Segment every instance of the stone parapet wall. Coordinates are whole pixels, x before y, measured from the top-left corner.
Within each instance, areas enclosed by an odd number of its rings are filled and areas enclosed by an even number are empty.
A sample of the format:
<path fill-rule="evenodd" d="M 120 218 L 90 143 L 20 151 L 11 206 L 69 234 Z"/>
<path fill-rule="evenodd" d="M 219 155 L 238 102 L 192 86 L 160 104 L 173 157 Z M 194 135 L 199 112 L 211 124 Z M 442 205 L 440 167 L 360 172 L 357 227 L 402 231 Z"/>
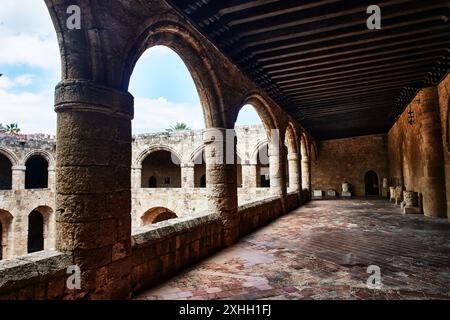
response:
<path fill-rule="evenodd" d="M 128 268 L 130 272 L 126 280 L 130 282 L 128 296 L 140 290 L 156 284 L 173 275 L 181 269 L 198 261 L 223 248 L 223 226 L 219 216 L 203 212 L 194 217 L 182 217 L 168 220 L 151 225 L 136 228 L 132 237 L 131 256 L 110 268 Z M 71 275 L 67 273 L 68 268 L 72 263 L 69 257 L 52 249 L 9 260 L 0 261 L 0 299 L 58 299 L 93 298 L 66 287 L 67 278 Z M 280 198 L 274 197 L 247 204 L 239 207 L 240 224 L 239 231 L 241 237 L 250 232 L 270 222 L 283 214 L 283 206 Z M 298 200 L 298 194 L 290 193 L 287 197 L 288 206 L 294 207 L 295 200 Z"/>

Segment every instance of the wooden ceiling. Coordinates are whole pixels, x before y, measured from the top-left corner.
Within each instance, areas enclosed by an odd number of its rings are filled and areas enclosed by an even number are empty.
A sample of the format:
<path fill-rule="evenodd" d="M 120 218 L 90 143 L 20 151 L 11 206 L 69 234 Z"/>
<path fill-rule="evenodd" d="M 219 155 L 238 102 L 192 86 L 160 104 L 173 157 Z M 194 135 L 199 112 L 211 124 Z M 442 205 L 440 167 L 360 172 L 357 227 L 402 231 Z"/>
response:
<path fill-rule="evenodd" d="M 449 69 L 450 61 L 450 2 L 439 0 L 389 0 L 385 1 L 361 0 L 229 0 L 167 0 L 171 5 L 186 17 L 247 75 L 251 78 L 314 136 L 320 140 L 387 132 L 398 117 L 420 88 L 438 83 Z M 366 22 L 370 15 L 365 10 L 374 3 L 381 8 L 381 30 L 368 30 Z"/>

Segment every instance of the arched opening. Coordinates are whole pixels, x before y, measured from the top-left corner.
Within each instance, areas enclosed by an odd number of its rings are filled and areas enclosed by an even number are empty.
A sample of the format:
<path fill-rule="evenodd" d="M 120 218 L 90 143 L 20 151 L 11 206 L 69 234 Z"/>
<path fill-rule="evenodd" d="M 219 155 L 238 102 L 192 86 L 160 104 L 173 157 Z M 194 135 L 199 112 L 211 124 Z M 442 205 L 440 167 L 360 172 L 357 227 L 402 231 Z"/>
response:
<path fill-rule="evenodd" d="M 206 170 L 205 157 L 204 150 L 203 150 L 195 157 L 194 162 L 194 186 L 197 188 L 206 188 Z"/>
<path fill-rule="evenodd" d="M 0 153 L 0 190 L 11 190 L 12 188 L 12 164 L 10 160 L 4 155 Z"/>
<path fill-rule="evenodd" d="M 8 241 L 10 228 L 13 217 L 12 216 L 8 211 L 2 210 L 0 208 L 0 260 L 7 258 L 8 258 L 8 256 L 7 251 L 11 248 L 8 248 Z"/>
<path fill-rule="evenodd" d="M 370 170 L 371 171 L 366 172 L 364 179 L 365 183 L 365 194 L 368 196 L 378 196 L 379 194 L 379 183 L 378 176 L 374 171 Z"/>
<path fill-rule="evenodd" d="M 46 159 L 41 156 L 36 155 L 29 158 L 26 162 L 25 189 L 39 189 L 48 188 L 48 163 Z"/>
<path fill-rule="evenodd" d="M 163 207 L 156 207 L 148 210 L 141 216 L 142 225 L 147 225 L 157 223 L 166 220 L 176 218 L 177 216 L 173 211 Z"/>
<path fill-rule="evenodd" d="M 268 149 L 268 145 L 269 144 L 265 143 L 258 149 L 257 162 L 257 175 L 259 182 L 257 186 L 257 187 L 264 188 L 270 188 L 270 174 L 269 167 L 270 169 L 269 160 Z"/>
<path fill-rule="evenodd" d="M 28 253 L 38 252 L 44 250 L 44 217 L 39 211 L 35 210 L 29 214 L 28 219 Z"/>
<path fill-rule="evenodd" d="M 144 133 L 173 132 L 195 129 L 201 129 L 205 128 L 204 117 L 204 108 L 198 94 L 205 94 L 197 86 L 191 73 L 184 61 L 176 51 L 166 46 L 158 45 L 145 50 L 135 65 L 130 79 L 128 91 L 135 97 L 135 115 L 133 121 L 133 133 L 138 134 Z M 176 126 L 181 123 L 186 126 Z"/>
<path fill-rule="evenodd" d="M 180 161 L 176 155 L 166 150 L 158 150 L 148 154 L 142 163 L 142 182 L 141 186 L 144 188 L 181 188 L 181 172 Z"/>
<path fill-rule="evenodd" d="M 263 121 L 266 115 L 261 108 L 257 108 L 252 104 L 246 104 L 240 110 L 235 124 L 235 128 L 237 139 L 237 150 L 246 151 L 240 155 L 243 157 L 237 156 L 237 185 L 247 189 L 247 193 L 251 192 L 252 188 L 264 187 L 265 188 L 270 186 L 268 147 L 269 138 L 271 134 L 269 121 Z"/>
<path fill-rule="evenodd" d="M 47 206 L 43 205 L 35 208 L 28 216 L 28 253 L 30 253 L 49 249 L 54 248 L 55 236 L 55 222 L 53 216 L 53 209 Z"/>

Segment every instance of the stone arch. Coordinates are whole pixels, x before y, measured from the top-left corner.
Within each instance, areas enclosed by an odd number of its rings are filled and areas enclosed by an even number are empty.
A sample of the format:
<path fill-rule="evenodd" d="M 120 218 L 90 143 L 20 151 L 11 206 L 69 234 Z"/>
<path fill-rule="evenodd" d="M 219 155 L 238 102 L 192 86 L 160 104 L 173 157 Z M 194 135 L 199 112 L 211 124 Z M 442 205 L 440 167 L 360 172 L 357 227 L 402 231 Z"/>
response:
<path fill-rule="evenodd" d="M 155 207 L 146 211 L 141 217 L 142 226 L 143 225 L 147 225 L 157 223 L 166 220 L 170 219 L 177 218 L 177 215 L 171 210 L 164 207 Z"/>
<path fill-rule="evenodd" d="M 28 215 L 28 246 L 27 252 L 30 253 L 38 251 L 51 249 L 54 247 L 55 229 L 53 213 L 54 212 L 52 208 L 46 205 L 42 205 L 34 208 Z"/>
<path fill-rule="evenodd" d="M 12 188 L 12 171 L 13 165 L 10 159 L 5 154 L 0 152 L 0 190 L 11 190 Z"/>
<path fill-rule="evenodd" d="M 201 144 L 201 145 L 197 147 L 193 150 L 189 156 L 189 162 L 196 164 L 196 160 L 198 161 L 199 156 L 205 151 L 206 144 Z M 203 158 L 202 161 L 203 163 Z"/>
<path fill-rule="evenodd" d="M 34 153 L 27 157 L 24 164 L 26 168 L 25 173 L 25 189 L 44 189 L 49 187 L 49 171 L 50 165 L 47 159 L 38 153 Z"/>
<path fill-rule="evenodd" d="M 309 148 L 310 149 L 310 153 L 311 161 L 317 161 L 318 159 L 318 150 L 317 145 L 315 141 L 312 141 Z"/>
<path fill-rule="evenodd" d="M 2 209 L 0 209 L 0 260 L 5 259 L 10 257 L 10 253 L 12 250 L 12 244 L 10 240 L 11 236 L 11 232 L 13 216 L 10 212 Z"/>
<path fill-rule="evenodd" d="M 181 188 L 181 161 L 176 152 L 171 147 L 163 146 L 154 146 L 149 148 L 141 154 L 144 157 L 139 157 L 139 167 L 141 170 L 141 188 L 150 188 L 151 183 L 150 179 L 156 179 L 158 188 Z"/>
<path fill-rule="evenodd" d="M 286 128 L 285 139 L 285 143 L 288 149 L 288 154 L 294 153 L 298 153 L 299 149 L 298 145 L 299 141 L 297 131 L 294 125 L 290 120 Z"/>
<path fill-rule="evenodd" d="M 279 129 L 280 127 L 278 122 L 269 104 L 266 99 L 256 92 L 250 92 L 244 99 L 237 110 L 234 116 L 233 125 L 237 120 L 238 115 L 243 106 L 248 104 L 252 106 L 256 111 L 260 118 L 266 131 L 268 141 L 272 141 L 272 130 Z"/>
<path fill-rule="evenodd" d="M 170 146 L 166 145 L 162 145 L 160 144 L 158 145 L 154 145 L 144 150 L 140 153 L 136 159 L 134 164 L 134 168 L 142 168 L 142 163 L 150 154 L 155 152 L 158 151 L 165 151 L 169 152 L 178 159 L 180 165 L 183 161 L 183 159 L 177 151 Z"/>
<path fill-rule="evenodd" d="M 266 140 L 262 140 L 258 141 L 254 148 L 252 150 L 250 154 L 250 158 L 249 159 L 250 163 L 255 164 L 257 164 L 259 160 L 258 158 L 260 154 L 260 150 L 264 147 L 268 147 L 269 142 Z M 268 163 L 268 157 L 267 159 L 267 165 Z"/>
<path fill-rule="evenodd" d="M 201 103 L 206 127 L 224 127 L 225 121 L 223 117 L 223 106 L 218 77 L 215 74 L 213 64 L 208 58 L 208 52 L 204 47 L 199 39 L 188 29 L 175 21 L 169 20 L 147 23 L 142 29 L 138 31 L 138 36 L 130 42 L 126 50 L 127 54 L 122 67 L 122 79 L 121 89 L 126 91 L 134 68 L 141 55 L 148 49 L 158 45 L 167 47 L 174 51 L 182 59 L 189 71 L 197 88 Z"/>
<path fill-rule="evenodd" d="M 4 155 L 10 161 L 12 166 L 16 166 L 19 165 L 19 160 L 17 156 L 10 150 L 6 148 L 0 146 L 0 154 Z"/>
<path fill-rule="evenodd" d="M 302 159 L 309 159 L 310 153 L 310 151 L 308 147 L 306 146 L 309 146 L 309 140 L 306 134 L 304 132 L 301 134 L 300 141 L 300 148 Z"/>
<path fill-rule="evenodd" d="M 32 157 L 34 157 L 36 156 L 44 158 L 47 162 L 48 164 L 49 170 L 53 169 L 55 166 L 55 160 L 52 154 L 49 152 L 45 150 L 33 150 L 29 152 L 24 156 L 22 162 L 21 160 L 22 165 L 25 165 L 28 160 Z"/>

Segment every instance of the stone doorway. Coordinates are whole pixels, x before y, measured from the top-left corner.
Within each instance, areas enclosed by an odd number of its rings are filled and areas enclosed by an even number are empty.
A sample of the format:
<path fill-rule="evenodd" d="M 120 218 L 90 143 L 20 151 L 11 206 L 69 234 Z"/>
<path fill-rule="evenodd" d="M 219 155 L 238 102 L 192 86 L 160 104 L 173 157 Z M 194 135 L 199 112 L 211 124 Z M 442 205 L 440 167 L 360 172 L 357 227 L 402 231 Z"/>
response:
<path fill-rule="evenodd" d="M 364 180 L 365 182 L 365 195 L 368 196 L 378 196 L 379 194 L 379 183 L 378 176 L 374 171 L 370 170 L 371 171 L 366 172 Z"/>

